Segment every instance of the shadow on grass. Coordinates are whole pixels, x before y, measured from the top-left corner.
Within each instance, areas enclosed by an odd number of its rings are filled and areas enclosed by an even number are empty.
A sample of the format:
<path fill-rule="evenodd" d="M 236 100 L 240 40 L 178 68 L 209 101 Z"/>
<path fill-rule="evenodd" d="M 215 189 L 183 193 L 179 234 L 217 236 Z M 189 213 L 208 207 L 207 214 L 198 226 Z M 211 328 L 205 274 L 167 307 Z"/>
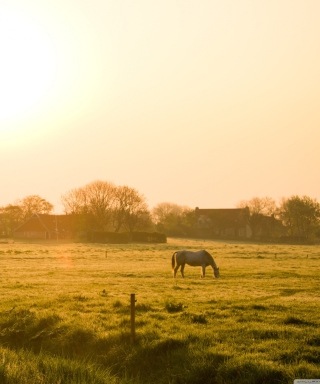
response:
<path fill-rule="evenodd" d="M 317 325 L 315 323 L 304 320 L 294 316 L 287 316 L 283 321 L 284 324 L 289 325 L 293 325 L 304 326 L 306 325 L 313 326 Z"/>

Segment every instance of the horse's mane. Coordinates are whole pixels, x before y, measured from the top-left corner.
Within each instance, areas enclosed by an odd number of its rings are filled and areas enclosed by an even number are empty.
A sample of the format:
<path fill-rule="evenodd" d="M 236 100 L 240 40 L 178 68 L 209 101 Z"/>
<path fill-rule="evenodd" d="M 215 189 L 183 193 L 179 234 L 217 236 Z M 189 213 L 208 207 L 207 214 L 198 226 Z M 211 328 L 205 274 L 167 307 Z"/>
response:
<path fill-rule="evenodd" d="M 210 258 L 210 260 L 214 258 L 212 256 L 208 251 L 204 250 L 203 251 L 206 255 L 206 256 Z"/>

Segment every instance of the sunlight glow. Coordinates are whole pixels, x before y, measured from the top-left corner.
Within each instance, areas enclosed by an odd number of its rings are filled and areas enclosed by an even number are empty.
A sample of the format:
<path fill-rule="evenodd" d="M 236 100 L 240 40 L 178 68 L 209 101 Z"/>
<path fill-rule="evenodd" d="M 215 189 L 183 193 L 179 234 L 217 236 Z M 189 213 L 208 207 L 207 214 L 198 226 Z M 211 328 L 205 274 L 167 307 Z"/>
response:
<path fill-rule="evenodd" d="M 50 39 L 41 25 L 35 23 L 33 19 L 25 13 L 14 11 L 6 8 L 0 15 L 0 44 L 1 50 L 0 73 L 0 134 L 9 128 L 4 123 L 12 119 L 20 118 L 32 111 L 49 94 L 54 82 L 55 77 L 56 63 L 55 51 Z"/>
<path fill-rule="evenodd" d="M 37 194 L 60 207 L 59 195 L 95 180 L 105 180 L 135 188 L 146 196 L 150 207 L 162 202 L 204 208 L 232 208 L 241 200 L 267 196 L 277 199 L 298 195 L 319 198 L 320 192 L 316 164 L 320 163 L 318 144 L 320 140 L 320 48 L 320 0 L 254 1 L 250 0 L 204 1 L 94 0 L 0 0 L 0 148 L 1 182 L 0 207 L 28 195 Z"/>

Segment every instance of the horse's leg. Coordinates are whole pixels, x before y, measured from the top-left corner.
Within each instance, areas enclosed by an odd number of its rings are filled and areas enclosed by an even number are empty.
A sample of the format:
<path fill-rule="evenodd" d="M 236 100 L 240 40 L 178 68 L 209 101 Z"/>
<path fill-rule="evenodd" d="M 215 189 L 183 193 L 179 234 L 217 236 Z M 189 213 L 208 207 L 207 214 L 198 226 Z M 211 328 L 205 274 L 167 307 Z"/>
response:
<path fill-rule="evenodd" d="M 201 269 L 202 268 L 201 278 L 204 278 L 205 276 L 205 271 L 206 265 L 202 265 Z"/>
<path fill-rule="evenodd" d="M 184 272 L 185 264 L 182 264 L 181 267 L 181 274 L 184 279 Z"/>
<path fill-rule="evenodd" d="M 176 267 L 174 269 L 174 278 L 176 278 L 176 275 L 178 270 L 180 266 L 181 265 L 176 265 Z"/>

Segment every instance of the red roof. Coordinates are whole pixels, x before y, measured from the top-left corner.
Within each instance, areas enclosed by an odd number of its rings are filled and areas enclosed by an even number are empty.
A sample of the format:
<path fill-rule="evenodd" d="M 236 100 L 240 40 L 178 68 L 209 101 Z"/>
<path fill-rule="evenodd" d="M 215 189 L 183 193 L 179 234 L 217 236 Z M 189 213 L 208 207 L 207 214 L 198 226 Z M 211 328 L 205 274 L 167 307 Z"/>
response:
<path fill-rule="evenodd" d="M 249 216 L 249 208 L 221 209 L 202 209 L 196 208 L 195 213 L 197 218 L 204 217 L 209 218 L 213 223 L 233 226 L 244 226 L 247 224 Z"/>

